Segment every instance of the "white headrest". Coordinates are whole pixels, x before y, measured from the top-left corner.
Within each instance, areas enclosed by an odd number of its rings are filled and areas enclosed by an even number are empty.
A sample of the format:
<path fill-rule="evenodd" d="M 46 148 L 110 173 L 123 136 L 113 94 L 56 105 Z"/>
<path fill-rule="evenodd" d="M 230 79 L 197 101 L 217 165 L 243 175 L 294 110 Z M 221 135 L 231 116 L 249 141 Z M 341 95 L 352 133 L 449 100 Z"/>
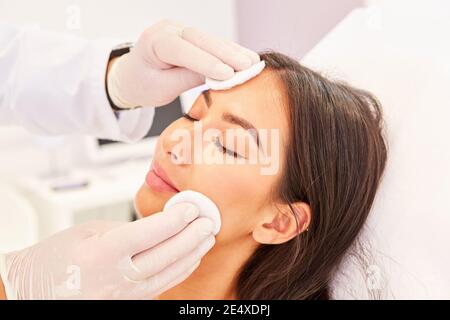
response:
<path fill-rule="evenodd" d="M 441 13 L 450 11 L 450 4 L 442 1 L 390 1 L 379 2 L 379 6 L 355 10 L 331 32 L 303 59 L 302 63 L 326 74 L 346 80 L 351 84 L 368 90 L 375 94 L 382 102 L 386 123 L 389 148 L 388 159 L 385 175 L 376 198 L 363 238 L 372 244 L 371 253 L 377 258 L 369 267 L 358 273 L 353 272 L 357 267 L 348 260 L 344 266 L 343 273 L 349 276 L 335 279 L 335 297 L 343 298 L 355 296 L 364 298 L 367 294 L 367 287 L 373 287 L 385 297 L 396 298 L 450 298 L 450 253 L 449 249 L 450 235 L 448 231 L 450 224 L 450 133 L 450 43 L 441 30 L 450 30 L 450 20 Z"/>

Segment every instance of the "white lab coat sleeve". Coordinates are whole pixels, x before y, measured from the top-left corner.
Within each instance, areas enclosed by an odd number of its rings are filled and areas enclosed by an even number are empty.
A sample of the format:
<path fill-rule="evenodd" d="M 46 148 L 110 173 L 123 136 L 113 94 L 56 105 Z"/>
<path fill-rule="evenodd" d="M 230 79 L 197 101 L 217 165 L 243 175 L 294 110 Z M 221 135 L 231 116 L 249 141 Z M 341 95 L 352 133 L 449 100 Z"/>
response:
<path fill-rule="evenodd" d="M 0 23 L 0 125 L 20 125 L 33 132 L 44 135 L 55 135 L 81 133 L 107 139 L 129 142 L 137 141 L 149 131 L 154 115 L 154 108 L 150 107 L 127 111 L 113 112 L 108 101 L 105 88 L 105 76 L 108 58 L 112 48 L 119 40 L 105 39 L 92 42 L 82 38 L 43 30 L 36 27 L 17 27 Z"/>

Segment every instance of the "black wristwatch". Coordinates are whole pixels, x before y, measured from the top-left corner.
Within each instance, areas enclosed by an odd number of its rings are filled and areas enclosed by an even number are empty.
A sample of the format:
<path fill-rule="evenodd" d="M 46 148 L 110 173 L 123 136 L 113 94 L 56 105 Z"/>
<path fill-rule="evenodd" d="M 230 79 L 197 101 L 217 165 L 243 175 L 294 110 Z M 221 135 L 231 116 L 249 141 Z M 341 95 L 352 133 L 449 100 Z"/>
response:
<path fill-rule="evenodd" d="M 112 59 L 119 57 L 125 54 L 130 52 L 131 49 L 134 45 L 134 43 L 128 42 L 119 45 L 113 48 L 110 54 L 108 61 L 108 66 Z M 121 108 L 114 104 L 109 94 L 107 77 L 105 74 L 105 86 L 107 97 L 112 109 L 115 111 L 119 111 L 130 110 L 130 109 L 127 109 Z M 139 107 L 131 108 L 131 109 L 135 109 L 140 107 L 138 106 Z"/>

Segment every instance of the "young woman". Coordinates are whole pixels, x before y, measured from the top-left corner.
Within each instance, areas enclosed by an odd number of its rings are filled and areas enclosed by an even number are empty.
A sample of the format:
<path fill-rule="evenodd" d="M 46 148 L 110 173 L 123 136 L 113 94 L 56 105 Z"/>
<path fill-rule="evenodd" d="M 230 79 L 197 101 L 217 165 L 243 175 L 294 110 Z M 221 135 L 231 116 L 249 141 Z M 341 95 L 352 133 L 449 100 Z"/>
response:
<path fill-rule="evenodd" d="M 145 216 L 161 211 L 166 201 L 178 191 L 190 189 L 203 193 L 216 203 L 221 212 L 222 226 L 213 248 L 202 260 L 197 270 L 185 281 L 160 295 L 160 299 L 330 299 L 329 284 L 343 257 L 355 241 L 367 218 L 386 163 L 387 149 L 383 133 L 381 107 L 371 94 L 343 83 L 329 80 L 284 55 L 272 52 L 262 54 L 260 58 L 266 62 L 266 68 L 260 75 L 242 85 L 223 91 L 206 91 L 198 98 L 186 116 L 172 123 L 162 134 L 157 145 L 150 174 L 136 195 L 135 206 L 140 215 Z M 243 139 L 248 145 L 240 148 L 223 134 L 202 142 L 204 157 L 213 160 L 225 155 L 237 160 L 230 163 L 217 161 L 182 161 L 188 154 L 175 151 L 178 142 L 173 137 L 174 131 L 181 130 L 194 135 L 196 125 L 201 125 L 203 130 L 212 129 L 222 133 L 230 129 L 240 129 L 232 139 Z M 250 145 L 279 164 L 272 174 L 262 174 L 262 169 L 268 163 L 244 161 L 250 157 Z M 279 132 L 278 140 L 264 145 L 253 129 Z"/>

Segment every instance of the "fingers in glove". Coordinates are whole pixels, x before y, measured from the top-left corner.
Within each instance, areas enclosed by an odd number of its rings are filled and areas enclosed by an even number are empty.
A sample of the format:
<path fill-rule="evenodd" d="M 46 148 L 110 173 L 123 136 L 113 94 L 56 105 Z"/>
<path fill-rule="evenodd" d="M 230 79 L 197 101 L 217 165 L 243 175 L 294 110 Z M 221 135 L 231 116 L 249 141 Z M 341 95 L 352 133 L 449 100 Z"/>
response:
<path fill-rule="evenodd" d="M 215 245 L 215 239 L 213 235 L 211 235 L 197 248 L 190 254 L 170 266 L 161 272 L 135 284 L 133 292 L 137 299 L 155 298 L 159 294 L 175 286 L 183 281 L 192 274 L 199 265 L 201 258 Z"/>
<path fill-rule="evenodd" d="M 164 62 L 172 65 L 186 68 L 191 70 L 204 76 L 219 80 L 226 80 L 230 78 L 234 75 L 234 69 L 220 60 L 219 58 L 196 46 L 190 42 L 181 38 L 178 34 L 172 33 L 168 33 L 163 36 L 161 36 L 154 40 L 153 45 L 153 50 L 158 59 Z"/>
<path fill-rule="evenodd" d="M 212 235 L 214 224 L 209 218 L 199 218 L 193 222 L 178 234 L 169 239 L 157 246 L 151 249 L 137 255 L 132 258 L 133 268 L 130 268 L 125 277 L 135 281 L 140 281 L 150 277 L 156 275 L 183 258 L 190 255 L 194 252 L 199 252 L 195 250 L 201 246 L 205 239 Z"/>
<path fill-rule="evenodd" d="M 183 29 L 181 37 L 199 48 L 207 52 L 221 60 L 224 63 L 228 65 L 237 71 L 248 69 L 253 64 L 252 59 L 242 47 L 238 45 L 230 45 L 229 42 L 208 34 L 193 27 L 188 27 Z"/>
<path fill-rule="evenodd" d="M 149 249 L 157 245 L 178 233 L 183 229 L 191 222 L 198 217 L 199 212 L 197 207 L 189 203 L 181 203 L 170 208 L 164 212 L 160 212 L 133 222 L 128 223 L 120 227 L 113 229 L 102 236 L 104 241 L 112 243 L 115 247 L 116 252 L 120 255 L 130 257 Z"/>

